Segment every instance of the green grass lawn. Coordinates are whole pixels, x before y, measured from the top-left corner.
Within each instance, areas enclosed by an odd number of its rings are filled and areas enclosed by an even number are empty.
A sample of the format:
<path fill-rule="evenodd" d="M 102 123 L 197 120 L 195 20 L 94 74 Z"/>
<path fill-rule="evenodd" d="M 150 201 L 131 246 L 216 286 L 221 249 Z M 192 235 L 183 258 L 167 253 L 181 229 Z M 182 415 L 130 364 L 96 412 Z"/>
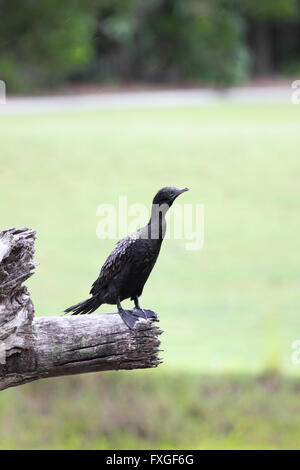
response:
<path fill-rule="evenodd" d="M 299 378 L 286 378 L 274 373 L 256 377 L 245 374 L 208 376 L 185 373 L 163 373 L 159 369 L 147 371 L 103 373 L 54 379 L 32 383 L 19 388 L 7 390 L 0 393 L 0 449 L 299 449 L 300 425 Z"/>
<path fill-rule="evenodd" d="M 205 244 L 201 251 L 186 251 L 185 240 L 166 240 L 157 264 L 145 288 L 141 304 L 158 312 L 163 330 L 162 343 L 164 363 L 161 369 L 214 373 L 239 372 L 255 372 L 271 366 L 296 375 L 299 369 L 290 362 L 292 340 L 300 338 L 300 270 L 299 257 L 300 197 L 299 185 L 300 173 L 300 108 L 292 105 L 246 106 L 224 105 L 198 108 L 89 112 L 83 113 L 0 117 L 1 167 L 0 204 L 1 228 L 25 226 L 34 227 L 38 234 L 36 259 L 40 264 L 33 278 L 28 282 L 38 315 L 59 315 L 65 307 L 87 297 L 90 286 L 115 242 L 111 240 L 101 241 L 96 236 L 96 207 L 102 203 L 118 203 L 118 195 L 128 195 L 128 203 L 143 203 L 149 206 L 155 191 L 165 185 L 187 186 L 191 189 L 177 203 L 203 203 L 205 207 Z M 101 311 L 114 311 L 114 307 L 102 306 Z"/>

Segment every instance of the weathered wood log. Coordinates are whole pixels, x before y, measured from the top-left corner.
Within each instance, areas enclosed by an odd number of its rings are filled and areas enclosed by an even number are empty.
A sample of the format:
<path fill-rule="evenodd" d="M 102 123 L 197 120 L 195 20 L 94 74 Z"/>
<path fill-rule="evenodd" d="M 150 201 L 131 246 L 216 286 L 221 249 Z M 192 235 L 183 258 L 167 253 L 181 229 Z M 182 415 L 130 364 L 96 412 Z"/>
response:
<path fill-rule="evenodd" d="M 35 265 L 33 260 L 34 252 L 35 231 L 27 228 L 13 229 L 0 232 L 0 390 L 19 385 L 42 378 L 98 371 L 157 367 L 161 361 L 158 356 L 160 342 L 157 336 L 162 333 L 152 320 L 139 319 L 133 330 L 129 330 L 118 314 L 95 314 L 80 316 L 34 317 L 34 307 L 26 287 L 21 284 L 32 275 Z"/>

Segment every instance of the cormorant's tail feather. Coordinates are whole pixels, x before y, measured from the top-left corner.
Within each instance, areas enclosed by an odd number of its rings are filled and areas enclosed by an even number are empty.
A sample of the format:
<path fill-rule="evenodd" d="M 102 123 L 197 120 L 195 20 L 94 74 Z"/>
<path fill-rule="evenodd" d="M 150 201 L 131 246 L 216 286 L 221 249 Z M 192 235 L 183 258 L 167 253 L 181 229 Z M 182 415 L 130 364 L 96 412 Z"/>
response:
<path fill-rule="evenodd" d="M 97 294 L 90 298 L 72 306 L 64 310 L 65 313 L 73 312 L 72 315 L 84 314 L 88 314 L 94 312 L 97 308 L 101 306 L 102 302 Z M 120 310 L 119 313 L 121 317 L 124 322 L 130 329 L 134 328 L 135 324 L 139 319 L 138 315 L 134 315 L 132 310 Z"/>
<path fill-rule="evenodd" d="M 98 296 L 99 295 L 95 295 L 90 298 L 72 306 L 64 310 L 65 313 L 73 312 L 72 315 L 83 314 L 88 314 L 94 312 L 97 308 L 101 306 L 102 303 Z"/>

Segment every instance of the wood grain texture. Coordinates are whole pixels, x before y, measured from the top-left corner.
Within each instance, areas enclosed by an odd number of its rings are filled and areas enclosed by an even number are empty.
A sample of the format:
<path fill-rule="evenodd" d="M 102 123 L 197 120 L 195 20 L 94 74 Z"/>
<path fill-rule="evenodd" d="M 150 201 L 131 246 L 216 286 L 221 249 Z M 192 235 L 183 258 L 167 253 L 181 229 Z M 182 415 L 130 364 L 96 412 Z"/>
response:
<path fill-rule="evenodd" d="M 30 229 L 9 229 L 0 233 L 0 390 L 19 385 L 42 378 L 99 371 L 156 367 L 161 361 L 158 356 L 160 342 L 158 336 L 162 333 L 152 320 L 140 319 L 133 330 L 129 330 L 118 314 L 95 314 L 80 316 L 63 316 L 34 318 L 34 308 L 27 289 L 22 283 L 32 275 L 35 267 L 34 254 L 35 231 Z"/>

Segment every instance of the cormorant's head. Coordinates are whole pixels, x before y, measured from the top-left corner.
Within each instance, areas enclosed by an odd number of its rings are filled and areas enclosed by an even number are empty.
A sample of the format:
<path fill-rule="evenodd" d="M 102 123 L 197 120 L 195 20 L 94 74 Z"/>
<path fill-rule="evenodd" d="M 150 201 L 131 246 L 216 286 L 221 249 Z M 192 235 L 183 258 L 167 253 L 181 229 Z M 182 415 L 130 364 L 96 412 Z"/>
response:
<path fill-rule="evenodd" d="M 158 191 L 153 200 L 153 204 L 160 206 L 165 204 L 167 204 L 170 208 L 174 201 L 178 196 L 184 192 L 188 191 L 188 188 L 180 189 L 179 189 L 175 187 L 164 187 Z"/>

